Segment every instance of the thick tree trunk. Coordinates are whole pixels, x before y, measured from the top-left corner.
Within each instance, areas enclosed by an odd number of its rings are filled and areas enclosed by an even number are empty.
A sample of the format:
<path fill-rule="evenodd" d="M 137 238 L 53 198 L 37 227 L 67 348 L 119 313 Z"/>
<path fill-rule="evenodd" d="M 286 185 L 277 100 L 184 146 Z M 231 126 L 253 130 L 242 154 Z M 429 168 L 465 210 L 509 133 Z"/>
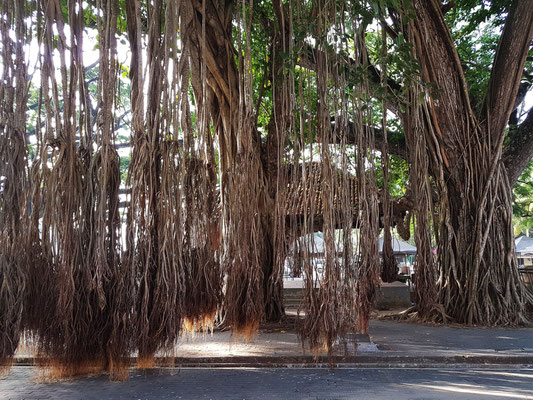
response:
<path fill-rule="evenodd" d="M 442 222 L 438 252 L 441 265 L 440 284 L 440 299 L 444 306 L 446 314 L 456 322 L 470 324 L 497 325 L 518 324 L 525 321 L 524 314 L 528 297 L 520 280 L 515 252 L 512 224 L 512 199 L 506 171 L 499 161 L 493 177 L 486 179 L 487 196 L 479 196 L 479 193 L 473 193 L 466 185 L 448 184 L 445 190 L 449 194 L 441 201 L 441 212 Z"/>
<path fill-rule="evenodd" d="M 524 321 L 523 313 L 528 299 L 522 284 L 519 280 L 512 227 L 511 191 L 502 158 L 502 149 L 505 125 L 513 106 L 523 66 L 533 31 L 533 11 L 528 1 L 517 0 L 510 9 L 497 53 L 489 85 L 486 106 L 479 118 L 473 114 L 460 61 L 437 0 L 416 0 L 414 6 L 416 17 L 413 21 L 414 48 L 422 67 L 422 79 L 438 88 L 425 109 L 426 125 L 431 136 L 428 146 L 431 168 L 440 197 L 440 230 L 438 246 L 438 255 L 440 263 L 440 298 L 445 308 L 445 312 L 453 321 L 470 324 L 496 325 L 517 324 Z M 502 58 L 509 60 L 502 65 Z"/>

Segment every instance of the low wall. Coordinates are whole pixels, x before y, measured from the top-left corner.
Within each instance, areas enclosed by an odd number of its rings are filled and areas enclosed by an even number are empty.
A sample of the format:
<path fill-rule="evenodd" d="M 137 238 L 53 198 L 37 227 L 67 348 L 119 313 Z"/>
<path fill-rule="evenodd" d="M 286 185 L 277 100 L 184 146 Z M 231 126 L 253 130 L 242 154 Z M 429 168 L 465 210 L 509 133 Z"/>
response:
<path fill-rule="evenodd" d="M 377 290 L 376 297 L 376 308 L 379 310 L 388 310 L 402 308 L 407 308 L 411 305 L 411 301 L 409 288 L 406 284 L 399 282 L 394 282 L 392 283 L 383 283 L 381 287 Z M 284 289 L 284 304 L 286 309 L 297 309 L 303 299 L 303 281 L 286 281 Z"/>
<path fill-rule="evenodd" d="M 383 283 L 380 289 L 378 289 L 376 297 L 376 308 L 379 310 L 388 310 L 402 308 L 408 308 L 411 304 L 411 299 L 409 287 L 405 284 L 400 282 L 394 282 L 392 283 Z"/>

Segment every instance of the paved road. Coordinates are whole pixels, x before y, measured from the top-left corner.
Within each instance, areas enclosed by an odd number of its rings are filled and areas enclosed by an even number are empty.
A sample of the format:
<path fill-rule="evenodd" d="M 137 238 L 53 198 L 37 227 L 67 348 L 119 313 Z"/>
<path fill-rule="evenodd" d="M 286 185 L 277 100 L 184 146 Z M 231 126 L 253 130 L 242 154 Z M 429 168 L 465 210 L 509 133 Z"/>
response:
<path fill-rule="evenodd" d="M 31 367 L 14 367 L 10 375 L 0 381 L 0 399 L 187 399 L 391 399 L 395 400 L 412 399 L 533 399 L 533 370 L 471 370 L 451 369 L 447 370 L 383 369 L 340 369 L 332 371 L 324 369 L 187 369 L 177 370 L 161 369 L 142 372 L 132 370 L 129 381 L 123 383 L 111 382 L 105 377 L 93 377 L 58 383 L 38 383 L 34 377 L 36 369 Z"/>

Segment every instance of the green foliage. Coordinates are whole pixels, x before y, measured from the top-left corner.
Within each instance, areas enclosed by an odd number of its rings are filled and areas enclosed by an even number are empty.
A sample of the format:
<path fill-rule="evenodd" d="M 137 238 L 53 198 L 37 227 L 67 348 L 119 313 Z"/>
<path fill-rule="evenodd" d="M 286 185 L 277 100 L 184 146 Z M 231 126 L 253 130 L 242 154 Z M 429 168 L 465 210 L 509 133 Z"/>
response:
<path fill-rule="evenodd" d="M 452 31 L 452 35 L 461 61 L 469 89 L 471 102 L 475 111 L 480 111 L 484 101 L 494 58 L 505 20 L 512 2 L 508 0 L 494 0 L 490 1 L 484 0 L 456 0 L 454 5 L 446 15 L 446 20 Z M 533 58 L 529 57 L 525 67 L 524 80 L 533 81 L 533 75 L 531 71 Z M 533 55 L 533 50 L 529 53 Z"/>
<path fill-rule="evenodd" d="M 515 234 L 524 233 L 533 228 L 533 162 L 530 162 L 522 173 L 513 190 L 514 197 L 513 208 L 513 212 L 514 216 L 513 221 L 515 228 Z"/>
<path fill-rule="evenodd" d="M 460 29 L 464 36 L 479 30 L 480 26 L 487 23 L 495 27 L 502 27 L 504 23 L 507 11 L 513 2 L 509 0 L 455 0 L 453 6 L 445 16 L 448 25 L 454 30 Z"/>
<path fill-rule="evenodd" d="M 120 159 L 120 169 L 121 181 L 124 185 L 125 184 L 127 177 L 129 166 L 131 160 L 131 156 L 129 155 L 127 156 L 121 156 Z"/>
<path fill-rule="evenodd" d="M 395 156 L 390 156 L 389 161 L 389 192 L 391 196 L 400 197 L 405 194 L 408 186 L 409 178 L 409 172 L 408 163 L 404 160 Z M 376 171 L 378 188 L 383 189 L 383 172 L 381 167 L 382 163 L 381 154 L 376 161 Z"/>
<path fill-rule="evenodd" d="M 460 31 L 455 35 L 455 39 L 467 82 L 471 101 L 475 110 L 479 112 L 484 100 L 490 76 L 490 73 L 496 50 L 500 34 L 498 30 L 493 26 L 489 26 L 485 29 L 476 30 L 470 33 L 464 33 Z"/>
<path fill-rule="evenodd" d="M 389 37 L 387 40 L 387 49 L 383 49 L 384 44 L 382 38 L 382 32 L 380 30 L 375 32 L 370 32 L 366 34 L 366 43 L 371 64 L 380 67 L 385 66 L 386 70 L 387 79 L 395 82 L 401 87 L 400 91 L 391 90 L 390 85 L 385 88 L 382 87 L 380 83 L 370 83 L 372 86 L 372 93 L 378 100 L 388 102 L 399 103 L 401 109 L 407 104 L 405 88 L 409 87 L 409 82 L 420 79 L 420 69 L 418 61 L 412 57 L 412 44 L 407 41 L 402 32 L 399 32 L 397 37 L 393 39 Z"/>
<path fill-rule="evenodd" d="M 252 55 L 251 59 L 252 63 L 253 83 L 253 89 L 254 103 L 258 104 L 261 95 L 260 106 L 257 111 L 257 128 L 263 135 L 266 134 L 267 128 L 272 112 L 272 86 L 271 77 L 272 45 L 271 41 L 272 35 L 275 29 L 271 21 L 275 20 L 272 8 L 271 2 L 262 1 L 254 4 L 254 13 L 259 17 L 253 19 L 252 25 L 251 46 Z"/>

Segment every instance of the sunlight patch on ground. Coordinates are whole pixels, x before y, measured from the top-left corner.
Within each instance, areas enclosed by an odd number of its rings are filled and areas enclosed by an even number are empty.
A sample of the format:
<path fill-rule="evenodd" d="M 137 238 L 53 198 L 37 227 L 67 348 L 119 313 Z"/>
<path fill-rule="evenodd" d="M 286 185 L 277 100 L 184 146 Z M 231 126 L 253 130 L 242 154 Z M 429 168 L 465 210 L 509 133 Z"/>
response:
<path fill-rule="evenodd" d="M 440 385 L 412 384 L 406 384 L 405 386 L 416 388 L 421 388 L 439 391 L 475 395 L 494 396 L 518 399 L 532 399 L 533 395 L 533 392 L 521 393 L 496 390 L 488 390 L 478 386 L 466 384 L 460 384 L 444 383 Z"/>
<path fill-rule="evenodd" d="M 533 371 L 531 374 L 514 372 L 500 371 L 479 371 L 478 374 L 487 375 L 494 375 L 507 377 L 512 378 L 524 378 L 533 379 Z"/>

